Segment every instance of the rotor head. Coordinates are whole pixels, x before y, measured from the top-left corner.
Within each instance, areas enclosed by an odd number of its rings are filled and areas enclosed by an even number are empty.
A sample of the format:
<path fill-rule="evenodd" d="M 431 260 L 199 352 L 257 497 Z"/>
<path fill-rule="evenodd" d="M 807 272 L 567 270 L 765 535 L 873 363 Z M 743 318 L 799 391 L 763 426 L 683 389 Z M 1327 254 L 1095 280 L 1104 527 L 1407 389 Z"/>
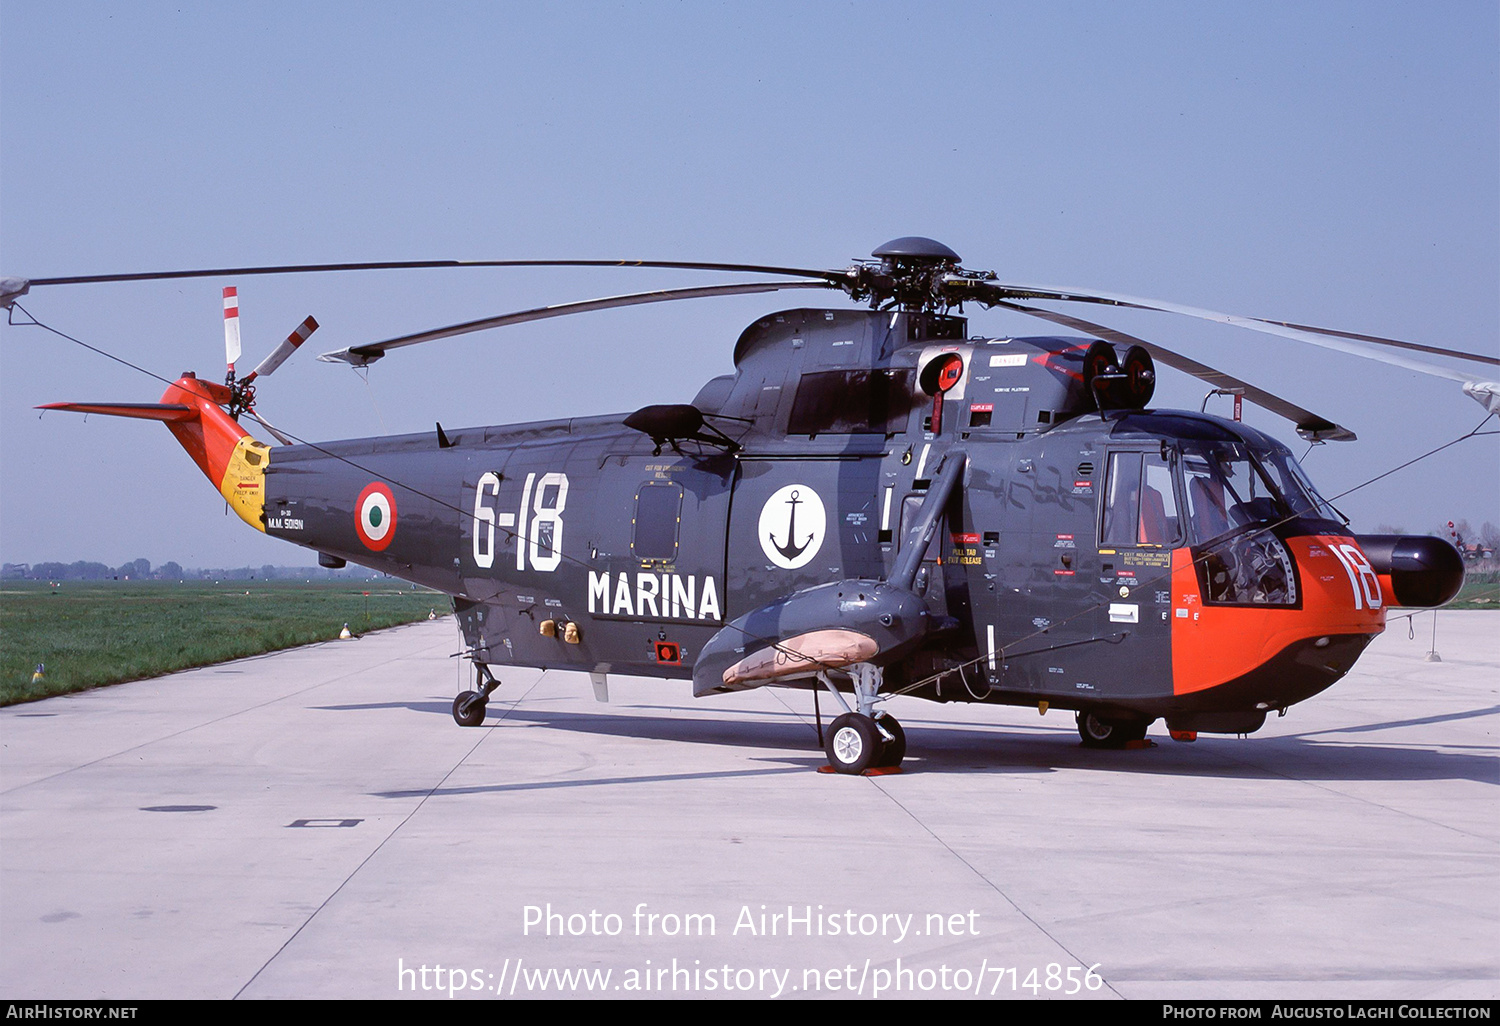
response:
<path fill-rule="evenodd" d="M 850 277 L 857 283 L 848 291 L 856 299 L 869 299 L 872 308 L 898 309 L 907 312 L 944 313 L 958 302 L 950 293 L 947 283 L 950 278 L 967 273 L 959 266 L 960 256 L 946 245 L 926 237 L 911 236 L 894 239 L 876 248 L 871 254 L 878 262 L 861 262 L 850 269 Z"/>

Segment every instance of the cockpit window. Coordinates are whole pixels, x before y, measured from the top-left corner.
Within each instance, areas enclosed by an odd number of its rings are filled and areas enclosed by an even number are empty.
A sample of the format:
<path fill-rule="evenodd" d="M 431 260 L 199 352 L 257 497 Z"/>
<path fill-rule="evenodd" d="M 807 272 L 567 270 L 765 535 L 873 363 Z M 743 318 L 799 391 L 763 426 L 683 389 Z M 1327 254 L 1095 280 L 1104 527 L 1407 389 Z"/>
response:
<path fill-rule="evenodd" d="M 1326 500 L 1321 497 L 1296 460 L 1288 452 L 1272 450 L 1264 451 L 1256 450 L 1256 455 L 1296 516 L 1334 520 L 1341 519 L 1338 513 Z"/>
<path fill-rule="evenodd" d="M 1251 447 L 1241 442 L 1181 441 L 1175 446 L 1182 490 L 1179 508 L 1183 510 L 1187 538 L 1201 550 L 1194 562 L 1204 602 L 1209 604 L 1295 606 L 1299 600 L 1295 564 L 1271 528 L 1297 516 L 1322 516 L 1326 507 L 1289 453 L 1280 448 Z M 1145 484 L 1150 485 L 1150 462 L 1156 455 L 1147 453 L 1134 458 L 1145 460 Z M 1146 505 L 1142 502 L 1139 531 L 1147 531 Z"/>
<path fill-rule="evenodd" d="M 1202 543 L 1249 524 L 1273 524 L 1295 517 L 1339 520 L 1339 513 L 1322 498 L 1291 454 L 1280 448 L 1249 447 L 1241 443 L 1186 443 L 1182 444 L 1182 465 L 1189 519 L 1195 542 Z"/>
<path fill-rule="evenodd" d="M 1195 540 L 1202 543 L 1246 525 L 1272 523 L 1288 518 L 1300 507 L 1310 508 L 1311 502 L 1282 461 L 1274 462 L 1275 475 L 1267 474 L 1261 461 L 1274 453 L 1254 453 L 1243 443 L 1185 443 L 1182 447 L 1182 464 L 1189 516 Z M 1283 482 L 1292 484 L 1290 489 L 1277 486 Z"/>

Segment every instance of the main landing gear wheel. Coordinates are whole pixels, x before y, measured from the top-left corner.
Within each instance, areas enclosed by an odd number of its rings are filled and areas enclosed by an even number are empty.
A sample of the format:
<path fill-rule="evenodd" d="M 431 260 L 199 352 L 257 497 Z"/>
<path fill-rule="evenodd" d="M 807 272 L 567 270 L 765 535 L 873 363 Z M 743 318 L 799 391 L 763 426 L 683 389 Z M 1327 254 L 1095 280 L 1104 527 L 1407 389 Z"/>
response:
<path fill-rule="evenodd" d="M 845 713 L 834 720 L 829 729 L 825 749 L 830 764 L 837 772 L 857 775 L 878 764 L 887 747 L 885 740 L 880 734 L 873 718 L 857 713 Z"/>
<path fill-rule="evenodd" d="M 1090 712 L 1078 712 L 1076 716 L 1078 731 L 1084 746 L 1091 748 L 1115 749 L 1124 747 L 1127 743 L 1144 739 L 1149 727 L 1149 721 L 1139 720 L 1109 719 Z"/>
<path fill-rule="evenodd" d="M 478 726 L 482 724 L 485 718 L 487 705 L 485 697 L 474 691 L 464 691 L 455 698 L 452 708 L 452 714 L 455 721 L 458 725 L 468 727 Z"/>
<path fill-rule="evenodd" d="M 898 768 L 905 757 L 907 744 L 904 730 L 895 718 L 887 713 L 876 718 L 877 730 L 890 735 L 889 739 L 881 737 L 883 743 L 882 752 L 875 764 L 880 767 Z"/>

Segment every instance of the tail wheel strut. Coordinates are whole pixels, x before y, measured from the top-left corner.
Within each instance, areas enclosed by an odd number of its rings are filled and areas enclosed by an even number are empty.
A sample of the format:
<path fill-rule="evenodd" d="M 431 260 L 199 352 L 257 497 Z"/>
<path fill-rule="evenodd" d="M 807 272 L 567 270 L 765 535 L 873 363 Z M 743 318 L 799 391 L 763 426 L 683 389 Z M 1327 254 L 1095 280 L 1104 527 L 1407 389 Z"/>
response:
<path fill-rule="evenodd" d="M 492 675 L 487 665 L 480 663 L 475 663 L 481 678 L 479 691 L 466 690 L 460 693 L 455 699 L 452 706 L 452 715 L 458 725 L 466 727 L 478 726 L 483 723 L 486 715 L 488 697 L 502 683 Z"/>

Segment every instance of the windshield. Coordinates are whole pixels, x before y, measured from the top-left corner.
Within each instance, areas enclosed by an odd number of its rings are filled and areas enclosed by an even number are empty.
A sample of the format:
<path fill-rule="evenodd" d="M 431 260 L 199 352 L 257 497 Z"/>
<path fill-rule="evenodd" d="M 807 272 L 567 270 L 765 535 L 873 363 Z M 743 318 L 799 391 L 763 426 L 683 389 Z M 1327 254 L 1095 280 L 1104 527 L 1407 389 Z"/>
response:
<path fill-rule="evenodd" d="M 1205 542 L 1247 524 L 1273 522 L 1289 515 L 1291 511 L 1275 484 L 1262 471 L 1245 444 L 1237 442 L 1185 442 L 1182 447 L 1182 466 L 1190 525 L 1197 542 Z"/>
<path fill-rule="evenodd" d="M 1293 512 L 1299 516 L 1336 520 L 1342 520 L 1341 515 L 1317 491 L 1304 471 L 1290 453 L 1283 450 L 1255 450 L 1255 454 L 1277 486 Z"/>
<path fill-rule="evenodd" d="M 1272 524 L 1296 517 L 1339 519 L 1337 512 L 1318 493 L 1292 455 L 1283 449 L 1253 448 L 1241 442 L 1183 442 L 1180 450 L 1188 518 L 1195 541 L 1202 543 L 1249 524 Z"/>

